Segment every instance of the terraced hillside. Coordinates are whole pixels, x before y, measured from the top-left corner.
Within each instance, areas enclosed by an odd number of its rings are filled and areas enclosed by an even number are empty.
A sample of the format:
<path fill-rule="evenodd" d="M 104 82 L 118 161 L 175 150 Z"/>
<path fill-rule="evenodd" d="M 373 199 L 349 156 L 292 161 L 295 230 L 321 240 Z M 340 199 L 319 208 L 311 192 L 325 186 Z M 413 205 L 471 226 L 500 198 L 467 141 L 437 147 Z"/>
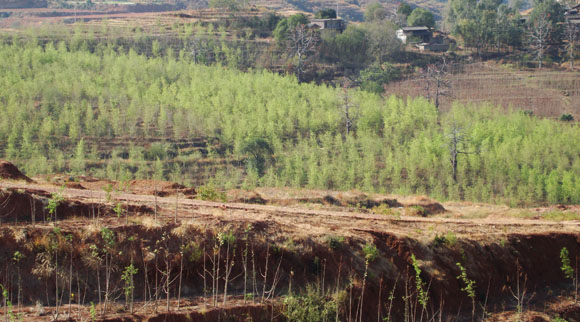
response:
<path fill-rule="evenodd" d="M 26 8 L 42 8 L 47 6 L 47 0 L 4 0 L 0 2 L 0 9 Z"/>

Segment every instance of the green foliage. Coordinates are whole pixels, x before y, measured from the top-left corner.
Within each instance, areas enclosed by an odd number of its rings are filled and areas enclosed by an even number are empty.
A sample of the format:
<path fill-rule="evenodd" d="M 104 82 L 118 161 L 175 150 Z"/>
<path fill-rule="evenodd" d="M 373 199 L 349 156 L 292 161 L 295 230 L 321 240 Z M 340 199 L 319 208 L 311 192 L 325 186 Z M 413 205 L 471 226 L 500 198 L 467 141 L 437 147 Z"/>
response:
<path fill-rule="evenodd" d="M 474 300 L 476 295 L 475 291 L 476 287 L 476 281 L 472 280 L 467 277 L 467 273 L 465 267 L 463 267 L 461 263 L 457 262 L 456 264 L 459 269 L 460 269 L 460 273 L 457 277 L 458 280 L 462 281 L 465 286 L 461 288 L 461 292 L 462 291 L 466 292 L 468 297 L 473 300 Z"/>
<path fill-rule="evenodd" d="M 48 201 L 48 203 L 45 207 L 48 211 L 50 216 L 52 217 L 56 217 L 54 219 L 56 220 L 57 209 L 60 204 L 64 201 L 64 197 L 59 193 L 53 193 Z"/>
<path fill-rule="evenodd" d="M 7 309 L 7 317 L 6 315 L 7 320 L 11 321 L 16 321 L 16 317 L 13 311 L 13 306 L 12 301 L 9 300 L 9 292 L 7 288 L 2 284 L 0 284 L 0 288 L 6 311 Z"/>
<path fill-rule="evenodd" d="M 412 254 L 411 257 L 413 269 L 415 273 L 415 283 L 418 303 L 425 309 L 427 308 L 427 303 L 429 298 L 426 288 L 425 282 L 422 280 L 420 275 L 422 271 L 421 270 L 414 254 Z"/>
<path fill-rule="evenodd" d="M 226 200 L 226 195 L 213 186 L 211 185 L 207 185 L 203 186 L 200 186 L 197 190 L 197 197 L 202 200 L 209 201 L 222 201 L 222 202 Z"/>
<path fill-rule="evenodd" d="M 96 321 L 97 317 L 97 311 L 94 302 L 91 301 L 90 304 L 90 314 L 91 320 L 92 322 Z"/>
<path fill-rule="evenodd" d="M 464 43 L 468 47 L 475 48 L 478 52 L 491 47 L 498 49 L 505 46 L 519 46 L 522 42 L 523 30 L 517 5 L 511 5 L 503 4 L 501 0 L 484 0 L 480 1 L 470 0 L 449 0 L 446 21 L 451 28 L 452 33 L 462 38 Z"/>
<path fill-rule="evenodd" d="M 209 4 L 208 2 L 210 8 L 220 8 L 224 9 L 235 10 L 239 9 L 239 5 L 237 1 L 235 0 L 209 0 Z"/>
<path fill-rule="evenodd" d="M 363 247 L 363 251 L 365 259 L 368 262 L 366 263 L 370 263 L 374 261 L 378 256 L 378 250 L 375 245 L 371 242 L 366 242 L 368 243 L 364 246 Z"/>
<path fill-rule="evenodd" d="M 225 232 L 219 232 L 217 236 L 218 241 L 220 246 L 227 245 L 231 247 L 231 245 L 235 244 L 236 238 L 232 231 L 227 231 Z"/>
<path fill-rule="evenodd" d="M 117 51 L 113 48 L 90 51 L 76 50 L 50 42 L 43 46 L 0 43 L 0 83 L 9 85 L 0 87 L 0 138 L 7 140 L 0 157 L 9 157 L 29 175 L 56 171 L 69 172 L 67 165 L 85 159 L 85 173 L 99 177 L 120 178 L 150 178 L 155 173 L 166 178 L 173 168 L 172 162 L 180 162 L 184 182 L 203 176 L 216 187 L 239 187 L 246 181 L 249 186 L 282 186 L 340 190 L 360 189 L 366 192 L 387 192 L 395 194 L 424 194 L 440 199 L 457 199 L 525 205 L 547 203 L 580 203 L 580 127 L 562 125 L 559 121 L 531 117 L 486 106 L 469 107 L 457 104 L 450 111 L 438 116 L 432 104 L 423 98 L 380 97 L 367 91 L 350 90 L 350 100 L 359 106 L 356 135 L 344 137 L 343 115 L 336 110 L 341 103 L 340 89 L 310 84 L 298 84 L 294 78 L 261 71 L 242 72 L 226 68 L 196 64 L 188 59 L 171 59 L 148 57 L 132 51 Z M 382 40 L 379 26 L 373 32 L 365 26 L 349 26 L 346 31 L 329 42 L 328 52 L 339 51 L 356 66 L 358 58 L 367 62 L 388 58 L 384 50 L 369 50 L 371 35 L 378 37 L 375 44 L 393 44 Z M 154 143 L 149 146 L 127 146 L 108 154 L 101 151 L 108 140 L 123 137 L 145 137 L 153 142 L 164 142 L 166 133 L 175 138 L 208 138 L 203 147 L 190 151 L 174 148 L 171 143 Z M 457 169 L 458 183 L 452 181 L 445 135 L 452 125 L 451 119 L 465 126 L 465 136 L 470 138 L 464 150 L 482 152 L 464 156 Z M 270 148 L 257 153 L 254 164 L 264 155 L 265 161 L 261 172 L 241 162 L 253 154 L 243 152 L 246 142 L 256 142 L 256 138 L 264 140 Z M 159 124 L 168 124 L 164 134 L 158 130 Z M 72 129 L 79 139 L 68 139 Z"/>
<path fill-rule="evenodd" d="M 263 175 L 267 163 L 271 158 L 274 152 L 269 142 L 262 138 L 250 138 L 244 142 L 241 148 L 241 153 L 249 155 L 248 159 L 246 159 L 246 165 L 250 168 L 256 169 L 259 175 Z"/>
<path fill-rule="evenodd" d="M 431 28 L 435 26 L 435 19 L 433 15 L 430 11 L 423 8 L 415 8 L 407 18 L 407 23 L 411 26 L 424 26 L 429 27 Z"/>
<path fill-rule="evenodd" d="M 569 322 L 563 318 L 559 317 L 554 317 L 556 318 L 553 318 L 549 321 L 552 322 Z"/>
<path fill-rule="evenodd" d="M 397 9 L 397 13 L 399 14 L 407 17 L 412 13 L 413 9 L 407 2 L 401 2 L 398 8 Z"/>
<path fill-rule="evenodd" d="M 123 210 L 122 205 L 120 202 L 117 202 L 113 210 L 118 218 L 120 218 L 122 214 Z"/>
<path fill-rule="evenodd" d="M 365 13 L 364 12 L 365 21 L 367 22 L 380 21 L 385 19 L 388 15 L 388 11 L 383 7 L 381 3 L 377 2 L 375 2 L 366 6 Z"/>
<path fill-rule="evenodd" d="M 360 72 L 359 79 L 361 83 L 361 89 L 368 91 L 373 93 L 380 94 L 384 92 L 384 85 L 389 83 L 400 78 L 401 77 L 401 73 L 400 69 L 388 63 L 381 65 L 375 63 Z"/>
<path fill-rule="evenodd" d="M 331 297 L 321 294 L 314 287 L 308 286 L 305 295 L 293 295 L 289 296 L 284 299 L 284 309 L 283 314 L 287 321 L 310 321 L 315 322 L 330 321 L 334 319 L 338 309 L 337 302 Z"/>
<path fill-rule="evenodd" d="M 432 245 L 436 247 L 438 246 L 442 246 L 453 247 L 457 242 L 457 236 L 452 232 L 448 232 L 447 234 L 443 235 L 436 234 L 432 242 Z"/>
<path fill-rule="evenodd" d="M 332 62 L 336 62 L 349 67 L 353 67 L 363 65 L 369 60 L 367 51 L 368 47 L 367 35 L 366 30 L 356 25 L 348 25 L 346 29 L 341 34 L 326 33 L 322 33 L 322 42 L 320 46 L 320 54 L 322 59 Z"/>
<path fill-rule="evenodd" d="M 138 269 L 132 264 L 128 265 L 130 266 L 125 267 L 125 268 L 122 273 L 121 278 L 121 279 L 124 283 L 124 287 L 123 288 L 125 296 L 126 302 L 128 303 L 132 302 L 135 287 L 134 285 L 134 281 L 133 277 L 138 273 Z"/>
<path fill-rule="evenodd" d="M 575 277 L 575 272 L 571 265 L 571 261 L 569 256 L 569 252 L 566 247 L 561 248 L 560 256 L 561 262 L 562 264 L 561 269 L 567 279 L 574 279 Z"/>
<path fill-rule="evenodd" d="M 278 43 L 282 46 L 287 39 L 289 32 L 299 25 L 305 25 L 309 23 L 308 17 L 301 13 L 300 14 L 296 14 L 289 17 L 288 18 L 284 18 L 278 22 L 273 32 L 274 37 Z"/>
<path fill-rule="evenodd" d="M 315 18 L 320 19 L 333 19 L 337 18 L 336 10 L 332 9 L 323 9 L 318 11 L 317 11 L 315 15 Z"/>
<path fill-rule="evenodd" d="M 326 237 L 326 242 L 329 248 L 334 250 L 339 248 L 344 244 L 345 240 L 346 239 L 342 236 L 338 236 L 330 235 Z"/>
<path fill-rule="evenodd" d="M 388 205 L 386 204 L 382 204 L 380 205 L 375 207 L 371 209 L 371 213 L 379 214 L 387 216 L 394 216 L 396 219 L 400 219 L 400 214 L 395 210 Z"/>
<path fill-rule="evenodd" d="M 570 122 L 574 120 L 574 119 L 573 115 L 569 114 L 562 114 L 560 118 L 561 121 Z"/>
<path fill-rule="evenodd" d="M 101 237 L 104 243 L 105 247 L 105 251 L 110 252 L 115 247 L 116 243 L 116 239 L 115 232 L 112 230 L 108 228 L 102 228 L 101 231 Z"/>

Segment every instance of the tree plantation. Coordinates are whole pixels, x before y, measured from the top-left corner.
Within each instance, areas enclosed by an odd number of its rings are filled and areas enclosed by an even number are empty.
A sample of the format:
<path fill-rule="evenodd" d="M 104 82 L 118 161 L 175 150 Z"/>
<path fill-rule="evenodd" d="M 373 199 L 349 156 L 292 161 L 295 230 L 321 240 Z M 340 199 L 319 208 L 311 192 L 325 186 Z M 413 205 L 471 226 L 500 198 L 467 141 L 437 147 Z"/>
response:
<path fill-rule="evenodd" d="M 505 113 L 491 106 L 455 106 L 451 111 L 438 114 L 434 105 L 425 98 L 383 97 L 356 89 L 340 89 L 297 82 L 296 77 L 255 70 L 246 73 L 219 65 L 207 66 L 196 64 L 188 52 L 148 57 L 120 47 L 100 46 L 95 51 L 68 48 L 67 44 L 6 41 L 0 45 L 0 157 L 12 160 L 29 175 L 70 172 L 122 180 L 137 178 L 165 178 L 191 183 L 200 176 L 207 183 L 226 188 L 265 186 L 283 186 L 405 194 L 425 194 L 441 199 L 504 202 L 512 204 L 580 203 L 580 129 L 572 123 L 537 118 L 520 112 Z M 107 150 L 117 138 L 126 142 Z"/>

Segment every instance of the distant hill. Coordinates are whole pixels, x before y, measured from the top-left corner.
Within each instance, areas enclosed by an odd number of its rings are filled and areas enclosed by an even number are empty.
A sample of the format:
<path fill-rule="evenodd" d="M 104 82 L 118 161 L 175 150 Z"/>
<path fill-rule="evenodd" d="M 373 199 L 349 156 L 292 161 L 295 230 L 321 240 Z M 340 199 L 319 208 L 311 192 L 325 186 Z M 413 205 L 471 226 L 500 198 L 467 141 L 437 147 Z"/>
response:
<path fill-rule="evenodd" d="M 350 21 L 362 21 L 364 18 L 364 10 L 367 5 L 376 2 L 382 3 L 389 11 L 396 10 L 402 0 L 396 0 L 392 1 L 384 0 L 249 0 L 248 4 L 267 8 L 281 12 L 303 11 L 313 13 L 321 9 L 331 8 L 335 9 L 338 8 L 338 13 L 340 17 Z M 92 0 L 93 8 L 97 8 L 101 9 L 105 6 L 125 5 L 129 3 L 143 5 L 153 4 L 158 6 L 161 5 L 169 5 L 175 8 L 185 8 L 196 9 L 203 8 L 208 6 L 208 0 L 166 0 L 162 1 L 148 0 L 134 0 L 129 2 L 117 0 Z M 62 0 L 0 0 L 0 9 L 31 8 L 40 8 L 44 7 L 61 8 L 65 8 L 74 3 L 84 3 L 84 1 Z M 411 6 L 425 8 L 430 10 L 438 17 L 442 17 L 447 1 L 448 0 L 406 0 Z"/>
<path fill-rule="evenodd" d="M 0 9 L 6 9 L 27 8 L 40 8 L 47 7 L 47 0 L 4 0 L 0 1 Z"/>
<path fill-rule="evenodd" d="M 286 10 L 299 10 L 313 13 L 321 9 L 328 8 L 336 9 L 338 4 L 338 10 L 339 16 L 347 20 L 360 21 L 364 20 L 364 8 L 369 4 L 376 2 L 380 2 L 388 9 L 396 10 L 402 0 L 389 1 L 385 0 L 298 0 L 256 0 L 251 2 L 256 5 L 265 7 L 281 11 Z M 447 1 L 448 0 L 407 0 L 406 2 L 415 7 L 420 7 L 431 10 L 438 17 L 442 17 Z"/>

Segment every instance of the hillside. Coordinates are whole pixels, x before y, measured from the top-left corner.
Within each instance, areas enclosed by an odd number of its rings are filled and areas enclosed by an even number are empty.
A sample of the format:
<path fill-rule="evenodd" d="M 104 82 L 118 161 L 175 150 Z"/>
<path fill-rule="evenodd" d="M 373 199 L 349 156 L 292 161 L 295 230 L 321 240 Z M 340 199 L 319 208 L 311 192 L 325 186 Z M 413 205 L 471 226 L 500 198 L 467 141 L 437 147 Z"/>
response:
<path fill-rule="evenodd" d="M 42 8 L 46 7 L 48 3 L 47 0 L 4 0 L 0 2 L 0 9 L 5 9 L 26 8 Z"/>
<path fill-rule="evenodd" d="M 572 124 L 538 118 L 515 111 L 500 112 L 496 107 L 466 106 L 457 104 L 446 113 L 438 113 L 430 102 L 422 98 L 382 97 L 355 89 L 348 91 L 349 99 L 356 109 L 347 134 L 344 95 L 341 90 L 312 84 L 298 84 L 293 76 L 281 76 L 265 71 L 243 72 L 223 66 L 205 66 L 196 64 L 184 54 L 164 56 L 159 49 L 152 49 L 153 57 L 102 46 L 93 54 L 80 41 L 70 49 L 62 42 L 45 46 L 0 44 L 0 84 L 0 100 L 6 103 L 1 106 L 0 132 L 2 157 L 15 161 L 27 174 L 66 173 L 87 173 L 98 177 L 122 180 L 154 178 L 173 178 L 187 184 L 212 184 L 222 187 L 286 186 L 346 190 L 355 188 L 370 192 L 419 193 L 442 199 L 505 202 L 512 204 L 575 203 L 580 202 L 579 168 L 580 129 Z M 452 150 L 466 152 L 456 156 L 455 171 L 450 159 Z"/>

